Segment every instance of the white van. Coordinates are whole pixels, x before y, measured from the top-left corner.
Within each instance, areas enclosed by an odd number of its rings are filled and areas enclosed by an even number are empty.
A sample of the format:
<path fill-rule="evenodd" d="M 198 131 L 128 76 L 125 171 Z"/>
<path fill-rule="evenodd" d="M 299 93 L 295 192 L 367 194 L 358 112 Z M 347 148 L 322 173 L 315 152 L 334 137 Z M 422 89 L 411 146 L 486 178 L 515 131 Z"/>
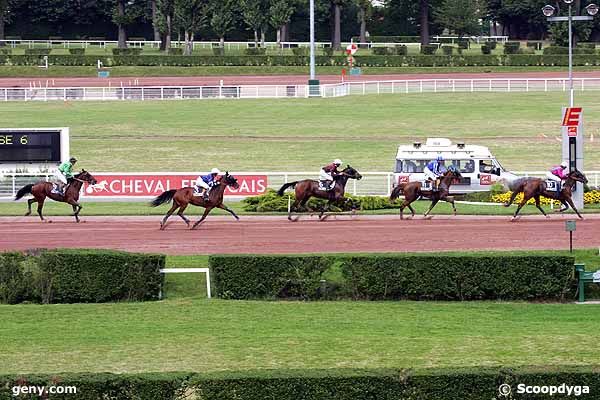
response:
<path fill-rule="evenodd" d="M 453 143 L 447 138 L 428 138 L 425 144 L 416 141 L 411 145 L 402 145 L 398 147 L 395 169 L 395 184 L 426 180 L 423 171 L 426 164 L 440 156 L 444 157 L 446 167 L 453 165 L 458 169 L 463 177 L 460 183 L 451 186 L 451 192 L 455 194 L 482 191 L 489 191 L 492 185 L 499 181 L 510 182 L 518 177 L 507 171 L 492 154 L 487 147 L 475 145 L 468 145 L 463 142 Z"/>

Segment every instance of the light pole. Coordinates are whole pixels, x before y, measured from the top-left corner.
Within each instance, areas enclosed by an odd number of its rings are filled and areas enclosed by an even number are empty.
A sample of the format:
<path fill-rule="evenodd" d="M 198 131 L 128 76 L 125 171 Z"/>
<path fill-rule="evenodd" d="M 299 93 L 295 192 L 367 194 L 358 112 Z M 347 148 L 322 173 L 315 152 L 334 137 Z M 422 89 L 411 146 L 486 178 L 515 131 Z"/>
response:
<path fill-rule="evenodd" d="M 315 12 L 314 0 L 310 0 L 309 3 L 310 25 L 310 77 L 308 83 L 308 97 L 320 97 L 320 85 L 319 81 L 315 78 L 315 20 L 314 16 Z"/>
<path fill-rule="evenodd" d="M 574 104 L 573 65 L 573 44 L 572 21 L 588 21 L 593 19 L 600 9 L 596 4 L 591 4 L 584 8 L 590 16 L 572 16 L 572 5 L 575 0 L 562 0 L 568 7 L 568 16 L 561 16 L 553 17 L 556 10 L 553 6 L 547 5 L 542 8 L 543 13 L 549 22 L 568 22 L 568 61 L 569 67 L 568 71 L 569 77 L 569 107 L 573 110 Z M 569 159 L 569 169 L 571 172 L 576 169 L 583 170 L 583 121 L 578 119 L 576 126 L 567 126 L 566 119 L 566 114 L 563 110 L 563 142 L 562 151 L 563 159 Z M 576 208 L 583 209 L 583 184 L 577 183 L 576 190 L 573 197 Z M 574 127 L 574 131 L 570 129 Z"/>

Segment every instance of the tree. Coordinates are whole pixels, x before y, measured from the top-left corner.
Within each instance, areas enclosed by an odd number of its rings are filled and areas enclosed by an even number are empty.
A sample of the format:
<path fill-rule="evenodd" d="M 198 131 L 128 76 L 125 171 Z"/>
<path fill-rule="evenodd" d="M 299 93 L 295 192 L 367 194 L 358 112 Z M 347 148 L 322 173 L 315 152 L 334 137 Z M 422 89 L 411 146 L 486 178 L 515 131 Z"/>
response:
<path fill-rule="evenodd" d="M 359 8 L 358 17 L 358 21 L 360 25 L 360 42 L 365 44 L 366 40 L 366 25 L 367 17 L 369 17 L 372 11 L 372 4 L 371 0 L 356 0 L 356 4 Z"/>
<path fill-rule="evenodd" d="M 224 48 L 225 35 L 234 28 L 235 20 L 235 4 L 234 0 L 213 0 L 210 8 L 212 15 L 210 22 L 210 26 L 219 37 L 220 39 L 220 47 Z"/>
<path fill-rule="evenodd" d="M 10 13 L 10 7 L 9 0 L 0 0 L 0 40 L 4 40 L 5 36 L 5 24 L 8 20 Z M 0 42 L 0 46 L 6 45 L 2 42 Z"/>
<path fill-rule="evenodd" d="M 264 0 L 242 0 L 241 5 L 242 17 L 247 26 L 253 31 L 254 35 L 255 46 L 258 47 L 258 32 L 263 28 L 267 21 L 268 17 L 268 2 Z"/>
<path fill-rule="evenodd" d="M 334 19 L 333 24 L 333 28 L 332 47 L 337 50 L 341 49 L 341 12 L 342 6 L 346 4 L 346 0 L 331 0 L 331 4 L 333 9 L 333 15 Z"/>
<path fill-rule="evenodd" d="M 430 40 L 429 29 L 429 0 L 419 0 L 420 9 L 419 7 L 420 17 L 420 33 L 421 45 L 425 45 L 429 44 Z"/>
<path fill-rule="evenodd" d="M 270 16 L 270 22 L 273 27 L 277 30 L 277 44 L 279 47 L 281 40 L 281 35 L 283 26 L 289 22 L 294 10 L 287 0 L 274 0 L 269 10 Z"/>
<path fill-rule="evenodd" d="M 206 23 L 206 16 L 208 5 L 208 0 L 175 0 L 175 18 L 177 27 L 184 31 L 185 44 L 184 51 L 184 55 L 192 55 L 194 37 L 195 33 Z"/>
<path fill-rule="evenodd" d="M 173 30 L 173 21 L 175 9 L 175 0 L 157 0 L 156 4 L 157 8 L 157 17 L 156 24 L 158 29 L 161 34 L 161 50 L 168 50 L 171 46 L 171 37 Z"/>
<path fill-rule="evenodd" d="M 157 4 L 157 0 L 151 0 L 151 16 L 153 28 L 153 31 L 154 41 L 161 41 L 161 36 L 160 31 L 158 25 L 158 15 Z"/>
<path fill-rule="evenodd" d="M 482 0 L 444 0 L 441 6 L 435 10 L 434 14 L 436 21 L 456 34 L 461 38 L 466 34 L 481 34 L 482 28 L 480 22 L 484 15 L 486 6 Z"/>
<path fill-rule="evenodd" d="M 134 22 L 138 18 L 144 14 L 144 9 L 146 5 L 142 0 L 116 0 L 113 13 L 113 22 L 118 26 L 118 48 L 123 49 L 127 47 L 127 32 L 126 27 Z"/>

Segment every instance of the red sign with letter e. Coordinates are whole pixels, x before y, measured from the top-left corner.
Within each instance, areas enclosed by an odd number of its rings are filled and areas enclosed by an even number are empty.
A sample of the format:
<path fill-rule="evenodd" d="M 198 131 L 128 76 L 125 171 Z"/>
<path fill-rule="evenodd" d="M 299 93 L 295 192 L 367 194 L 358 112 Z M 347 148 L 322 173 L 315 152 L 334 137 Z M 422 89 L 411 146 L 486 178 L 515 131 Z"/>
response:
<path fill-rule="evenodd" d="M 566 108 L 565 113 L 563 117 L 562 126 L 573 127 L 577 127 L 580 122 L 580 118 L 582 111 L 581 106 L 576 108 Z M 569 129 L 569 136 L 571 136 L 571 132 Z"/>

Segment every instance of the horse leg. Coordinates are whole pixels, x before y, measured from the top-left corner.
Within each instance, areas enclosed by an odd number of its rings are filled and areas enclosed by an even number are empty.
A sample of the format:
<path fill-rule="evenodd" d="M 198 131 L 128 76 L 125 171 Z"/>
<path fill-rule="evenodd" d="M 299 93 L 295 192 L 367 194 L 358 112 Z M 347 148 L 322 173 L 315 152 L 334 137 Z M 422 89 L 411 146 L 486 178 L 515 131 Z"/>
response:
<path fill-rule="evenodd" d="M 25 215 L 25 216 L 29 216 L 31 213 L 32 212 L 31 207 L 32 204 L 37 201 L 36 199 L 32 198 L 33 199 L 28 199 L 27 203 L 28 205 L 28 210 Z"/>
<path fill-rule="evenodd" d="M 73 215 L 75 218 L 77 223 L 81 222 L 80 221 L 78 215 L 79 211 L 78 207 L 80 207 L 76 204 L 70 204 L 72 205 Z"/>
<path fill-rule="evenodd" d="M 166 223 L 168 219 L 180 205 L 175 202 L 173 202 L 173 204 L 171 208 L 164 217 L 160 225 L 160 230 L 164 230 L 166 226 Z"/>
<path fill-rule="evenodd" d="M 187 208 L 187 204 L 180 206 L 178 213 L 177 213 L 180 218 L 185 222 L 188 228 L 189 228 L 190 224 L 191 221 L 183 214 L 186 208 Z"/>
<path fill-rule="evenodd" d="M 515 221 L 518 217 L 518 215 L 523 206 L 526 204 L 531 197 L 531 196 L 524 195 L 524 197 L 520 204 L 519 205 L 512 218 L 511 221 Z"/>
<path fill-rule="evenodd" d="M 514 201 L 517 196 L 520 192 L 516 191 L 515 191 L 513 192 L 512 192 L 511 196 L 508 202 L 504 204 L 504 207 L 509 207 Z"/>
<path fill-rule="evenodd" d="M 457 210 L 455 206 L 455 202 L 453 197 L 447 197 L 447 198 L 443 200 L 451 204 L 453 209 L 453 215 L 456 216 L 457 214 Z"/>
<path fill-rule="evenodd" d="M 328 211 L 329 211 L 331 204 L 331 200 L 328 200 L 328 201 L 325 206 L 321 209 L 321 211 L 319 215 L 319 220 L 323 221 L 327 219 L 329 215 L 323 215 Z"/>
<path fill-rule="evenodd" d="M 291 206 L 288 213 L 288 220 L 293 221 L 297 221 L 297 219 L 293 219 L 292 217 L 292 213 L 296 210 L 298 206 L 298 205 L 302 202 L 298 199 L 297 198 Z"/>
<path fill-rule="evenodd" d="M 206 208 L 203 214 L 203 215 L 200 220 L 199 220 L 193 225 L 191 229 L 195 229 L 199 224 L 203 222 L 212 209 L 212 207 L 208 208 Z"/>
<path fill-rule="evenodd" d="M 429 208 L 424 215 L 425 218 L 430 219 L 431 217 L 428 218 L 429 214 L 435 206 L 439 201 L 439 199 L 434 199 L 431 204 Z"/>
<path fill-rule="evenodd" d="M 38 203 L 37 212 L 39 216 L 42 221 L 45 221 L 43 216 L 42 209 L 43 211 L 44 200 L 39 200 Z"/>
<path fill-rule="evenodd" d="M 538 208 L 546 218 L 549 218 L 549 216 L 548 216 L 540 205 L 540 197 L 541 196 L 537 195 L 535 197 L 536 208 Z"/>
<path fill-rule="evenodd" d="M 570 198 L 566 198 L 566 200 L 571 207 L 576 213 L 580 219 L 584 219 L 583 217 L 575 206 L 572 199 L 569 197 Z"/>
<path fill-rule="evenodd" d="M 217 207 L 226 211 L 230 213 L 235 219 L 239 221 L 239 218 L 234 211 L 228 208 L 225 204 L 221 203 L 221 204 L 217 206 Z"/>

